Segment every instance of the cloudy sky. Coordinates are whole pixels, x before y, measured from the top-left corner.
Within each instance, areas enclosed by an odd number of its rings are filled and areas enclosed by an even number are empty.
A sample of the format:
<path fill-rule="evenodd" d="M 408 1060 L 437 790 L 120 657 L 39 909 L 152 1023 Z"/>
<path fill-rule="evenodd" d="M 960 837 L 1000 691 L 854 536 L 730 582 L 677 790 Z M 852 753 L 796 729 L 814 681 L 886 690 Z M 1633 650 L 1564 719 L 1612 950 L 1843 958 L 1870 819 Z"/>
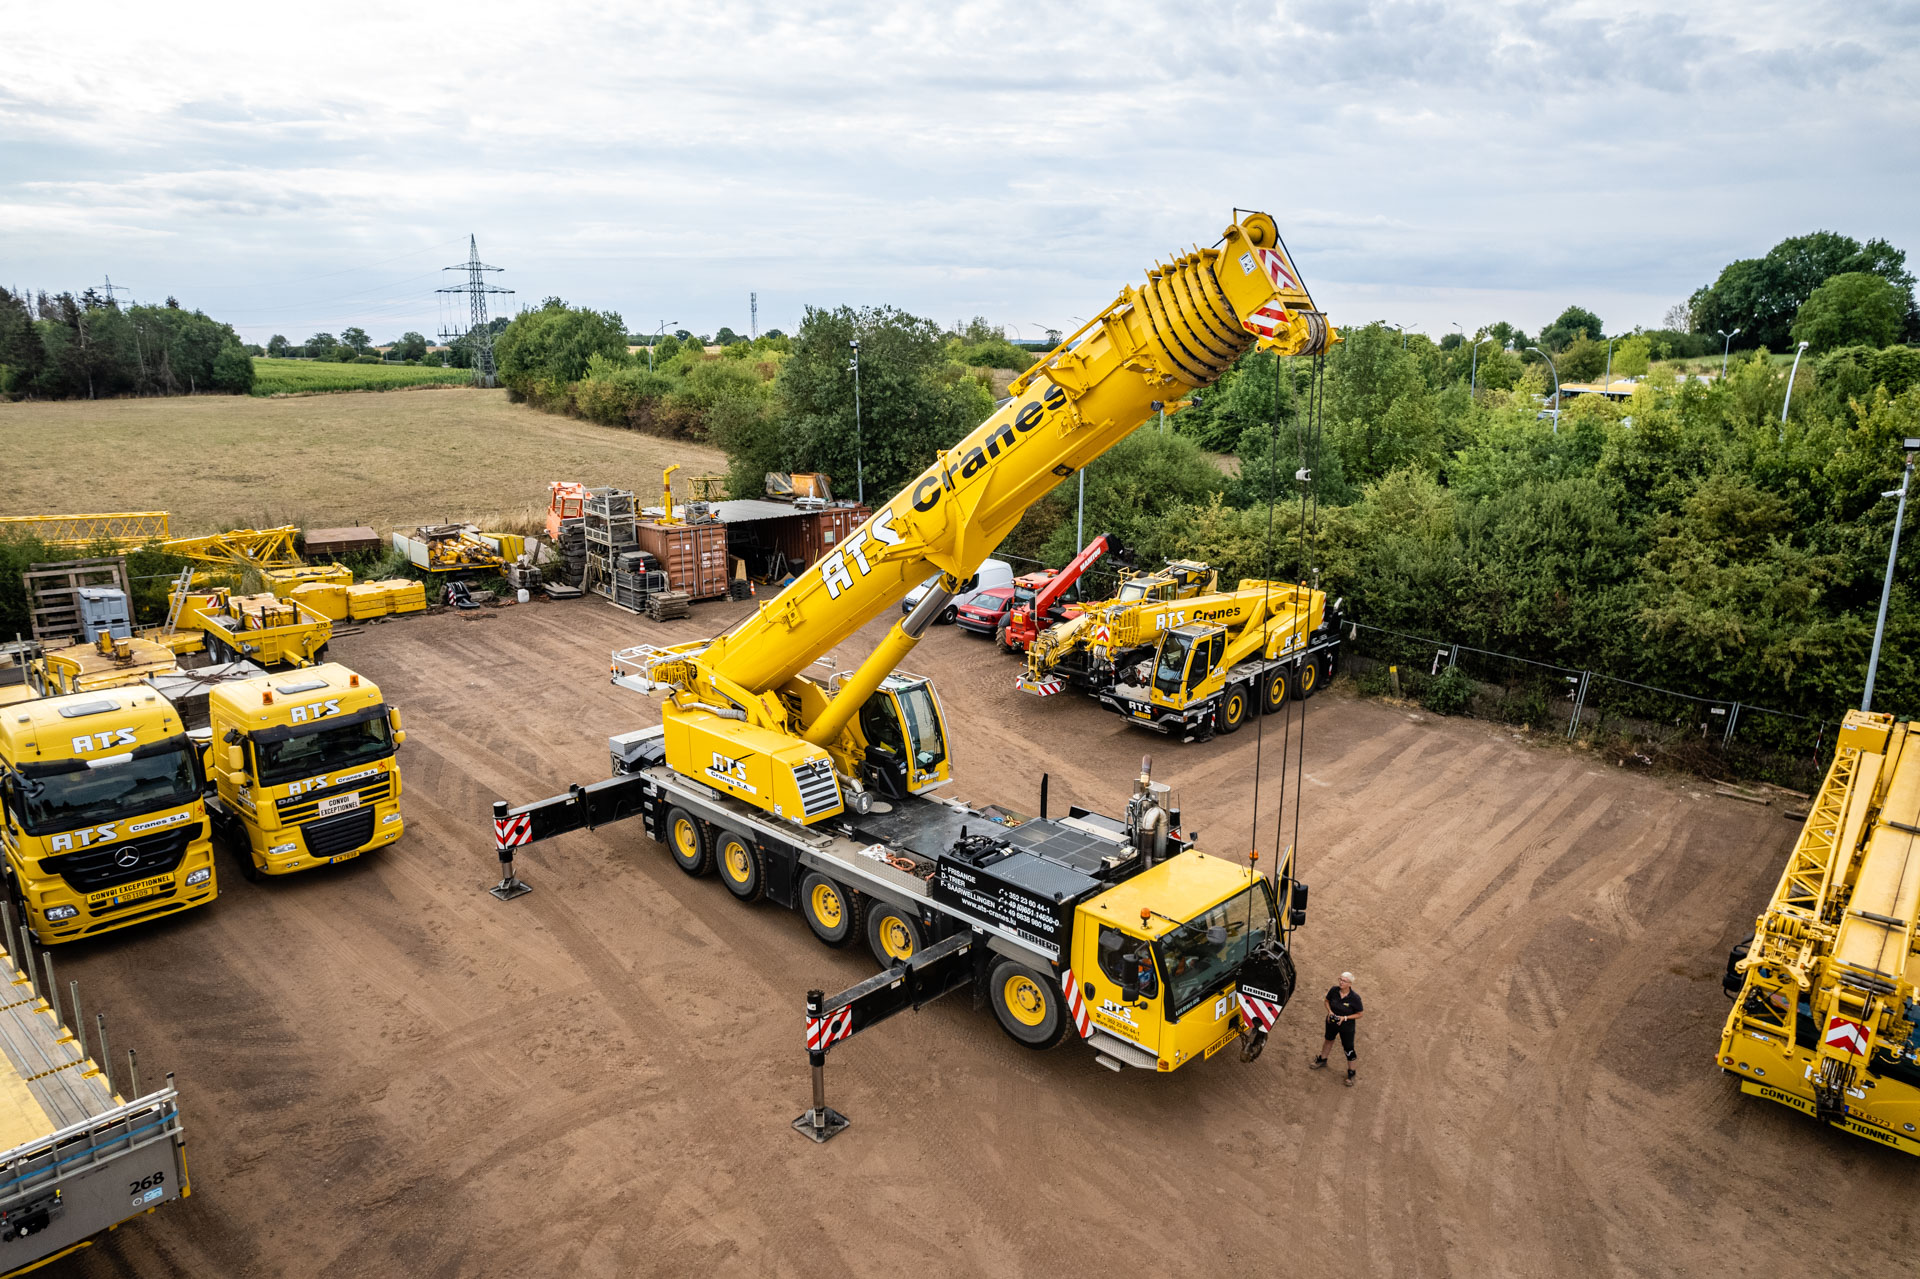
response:
<path fill-rule="evenodd" d="M 622 313 L 630 329 L 748 327 L 748 292 L 759 292 L 760 326 L 792 329 L 804 305 L 890 303 L 947 321 L 979 314 L 1024 330 L 1073 326 L 1155 259 L 1216 237 L 1235 204 L 1274 213 L 1318 302 L 1341 323 L 1387 320 L 1436 333 L 1508 319 L 1534 330 L 1573 301 L 1597 311 L 1610 331 L 1650 325 L 1727 262 L 1816 227 L 1889 238 L 1919 259 L 1920 5 L 1694 1 L 1691 5 L 1451 3 L 864 3 L 372 6 L 366 8 L 5 2 L 0 82 L 0 284 L 53 291 L 111 279 L 143 302 L 170 295 L 235 324 L 251 341 L 361 325 L 379 340 L 445 323 L 441 266 L 464 260 L 470 231 L 516 307 L 552 295 Z"/>

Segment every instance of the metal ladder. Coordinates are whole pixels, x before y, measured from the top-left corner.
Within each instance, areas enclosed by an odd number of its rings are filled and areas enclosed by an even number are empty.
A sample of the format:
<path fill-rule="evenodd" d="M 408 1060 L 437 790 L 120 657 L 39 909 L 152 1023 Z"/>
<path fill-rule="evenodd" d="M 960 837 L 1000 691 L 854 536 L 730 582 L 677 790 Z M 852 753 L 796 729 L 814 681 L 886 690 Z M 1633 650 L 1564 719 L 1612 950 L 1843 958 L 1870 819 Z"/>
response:
<path fill-rule="evenodd" d="M 178 621 L 184 607 L 187 595 L 190 590 L 193 570 L 190 566 L 182 569 L 171 595 L 169 611 L 163 634 L 169 638 L 176 633 Z"/>

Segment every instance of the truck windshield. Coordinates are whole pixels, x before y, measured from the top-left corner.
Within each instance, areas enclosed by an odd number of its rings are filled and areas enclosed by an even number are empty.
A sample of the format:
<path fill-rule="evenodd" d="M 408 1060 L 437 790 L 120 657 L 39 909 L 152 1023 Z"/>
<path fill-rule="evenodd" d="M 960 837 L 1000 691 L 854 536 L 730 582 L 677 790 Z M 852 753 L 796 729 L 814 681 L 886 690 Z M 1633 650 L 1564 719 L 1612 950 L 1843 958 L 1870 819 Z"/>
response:
<path fill-rule="evenodd" d="M 272 742 L 257 743 L 260 783 L 268 785 L 310 776 L 385 757 L 392 753 L 393 745 L 384 706 L 373 713 L 346 723 L 317 726 L 314 730 Z"/>
<path fill-rule="evenodd" d="M 1036 597 L 1035 591 L 1026 587 L 1016 587 L 1012 597 L 1015 605 L 1025 605 L 1033 603 Z"/>
<path fill-rule="evenodd" d="M 1148 584 L 1140 581 L 1128 581 L 1121 584 L 1115 599 L 1120 602 L 1139 600 L 1146 596 Z"/>
<path fill-rule="evenodd" d="M 1179 695 L 1185 673 L 1188 655 L 1192 641 L 1191 637 L 1177 632 L 1166 634 L 1162 641 L 1154 675 L 1154 688 L 1165 695 L 1172 697 Z"/>
<path fill-rule="evenodd" d="M 946 749 L 937 712 L 930 689 L 924 682 L 899 692 L 898 696 L 915 768 L 923 772 L 933 768 L 946 758 Z"/>
<path fill-rule="evenodd" d="M 1167 975 L 1168 1011 L 1176 1018 L 1220 987 L 1255 948 L 1276 932 L 1269 898 L 1263 883 L 1257 883 L 1162 937 L 1157 944 L 1163 972 Z"/>
<path fill-rule="evenodd" d="M 199 795 L 200 781 L 193 750 L 185 739 L 171 739 L 98 764 L 44 772 L 29 764 L 22 768 L 17 790 L 24 824 L 31 834 L 47 835 L 188 803 Z"/>

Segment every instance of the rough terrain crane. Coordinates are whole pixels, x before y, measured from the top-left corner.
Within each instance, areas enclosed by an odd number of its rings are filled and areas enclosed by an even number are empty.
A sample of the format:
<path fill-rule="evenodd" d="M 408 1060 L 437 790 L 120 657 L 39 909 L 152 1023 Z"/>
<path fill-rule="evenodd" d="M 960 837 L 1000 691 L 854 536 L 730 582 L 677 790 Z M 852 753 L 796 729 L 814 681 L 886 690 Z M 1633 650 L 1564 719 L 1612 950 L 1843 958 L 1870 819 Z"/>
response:
<path fill-rule="evenodd" d="M 1321 353 L 1336 336 L 1301 285 L 1270 217 L 1254 212 L 1228 227 L 1218 243 L 1156 268 L 1010 386 L 1010 401 L 790 585 L 720 637 L 671 647 L 637 646 L 613 655 L 615 683 L 665 697 L 661 726 L 611 738 L 613 778 L 517 809 L 495 804 L 495 837 L 503 858 L 524 843 L 638 814 L 684 872 L 718 874 L 736 898 L 797 908 L 822 942 L 841 946 L 863 932 L 882 965 L 950 957 L 1018 1043 L 1044 1049 L 1073 1029 L 1110 1065 L 1169 1071 L 1218 1051 L 1246 1028 L 1242 1056 L 1254 1056 L 1294 983 L 1286 945 L 1307 897 L 1282 856 L 1272 885 L 1251 866 L 1200 854 L 1167 790 L 1144 767 L 1121 819 L 1074 807 L 1064 818 L 1047 817 L 1044 780 L 1038 818 L 930 794 L 950 779 L 946 724 L 930 681 L 894 669 L 1030 505 L 1149 418 L 1151 406 L 1212 382 L 1254 344 L 1289 354 Z M 932 572 L 940 579 L 854 670 L 835 671 L 826 654 L 890 609 Z"/>
<path fill-rule="evenodd" d="M 1837 737 L 1835 757 L 1755 933 L 1730 955 L 1724 985 L 1734 1001 L 1717 1054 L 1721 1069 L 1740 1078 L 1742 1092 L 1765 1097 L 1907 1154 L 1920 1154 L 1920 954 L 1920 724 L 1895 724 L 1891 715 L 1849 710 Z"/>
<path fill-rule="evenodd" d="M 1301 585 L 1248 579 L 1232 592 L 1199 598 L 1167 615 L 1143 684 L 1121 683 L 1099 694 L 1101 702 L 1138 726 L 1190 740 L 1235 732 L 1255 713 L 1275 713 L 1292 697 L 1309 697 L 1330 674 L 1339 644 L 1340 609 L 1337 601 L 1330 610 L 1323 592 Z"/>
<path fill-rule="evenodd" d="M 1121 669 L 1147 656 L 1169 617 L 1186 602 L 1216 592 L 1218 576 L 1208 565 L 1192 561 L 1171 561 L 1161 570 L 1124 579 L 1113 598 L 1088 607 L 1079 616 L 1046 628 L 1027 646 L 1025 671 L 1014 679 L 1017 689 L 1048 697 L 1070 687 L 1095 694 L 1115 683 Z"/>
<path fill-rule="evenodd" d="M 996 637 L 1000 646 L 1011 652 L 1023 653 L 1046 625 L 1071 620 L 1085 611 L 1083 607 L 1069 617 L 1056 617 L 1057 607 L 1090 567 L 1111 552 L 1124 562 L 1126 555 L 1111 534 L 1101 534 L 1091 541 L 1062 569 L 1023 589 L 1026 578 L 1017 579 L 1013 606 Z"/>

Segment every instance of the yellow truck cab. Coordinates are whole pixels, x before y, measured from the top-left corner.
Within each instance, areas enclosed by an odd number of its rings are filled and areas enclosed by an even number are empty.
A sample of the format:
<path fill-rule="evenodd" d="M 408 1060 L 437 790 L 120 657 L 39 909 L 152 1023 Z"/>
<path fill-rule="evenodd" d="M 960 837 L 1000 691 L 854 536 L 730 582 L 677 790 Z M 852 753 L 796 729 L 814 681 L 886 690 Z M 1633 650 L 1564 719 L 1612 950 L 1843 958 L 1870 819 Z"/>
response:
<path fill-rule="evenodd" d="M 152 689 L 130 686 L 35 699 L 6 706 L 0 716 L 0 846 L 4 848 L 6 885 L 42 945 L 94 935 L 210 902 L 217 892 L 198 746 L 188 737 L 175 707 Z"/>
<path fill-rule="evenodd" d="M 350 859 L 399 839 L 404 829 L 400 809 L 401 780 L 394 751 L 404 739 L 398 712 L 385 704 L 378 686 L 337 662 L 220 685 L 209 694 L 209 770 L 218 782 L 209 806 L 220 835 L 237 856 L 246 878 L 283 874 Z"/>
<path fill-rule="evenodd" d="M 1163 1073 L 1215 1052 L 1238 1038 L 1241 1029 L 1233 984 L 1223 985 L 1264 943 L 1281 938 L 1271 883 L 1247 867 L 1188 849 L 1078 904 L 1074 928 L 1072 972 L 1082 981 L 1085 1004 L 1093 1025 L 1151 1056 L 1154 1068 Z"/>

